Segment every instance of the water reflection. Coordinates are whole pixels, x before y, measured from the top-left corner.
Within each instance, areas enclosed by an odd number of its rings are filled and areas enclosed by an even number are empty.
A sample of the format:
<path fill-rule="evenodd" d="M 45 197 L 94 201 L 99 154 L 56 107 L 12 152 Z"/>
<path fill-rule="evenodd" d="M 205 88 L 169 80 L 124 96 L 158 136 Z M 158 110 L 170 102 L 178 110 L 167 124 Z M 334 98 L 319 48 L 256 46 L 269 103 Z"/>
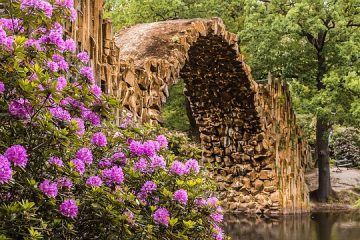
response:
<path fill-rule="evenodd" d="M 249 217 L 241 215 L 229 215 L 225 216 L 225 220 L 226 224 L 225 228 L 225 232 L 232 237 L 233 240 L 360 240 L 360 215 L 357 211 L 352 213 L 316 213 L 299 215 L 287 216 L 275 219 L 256 217 Z"/>

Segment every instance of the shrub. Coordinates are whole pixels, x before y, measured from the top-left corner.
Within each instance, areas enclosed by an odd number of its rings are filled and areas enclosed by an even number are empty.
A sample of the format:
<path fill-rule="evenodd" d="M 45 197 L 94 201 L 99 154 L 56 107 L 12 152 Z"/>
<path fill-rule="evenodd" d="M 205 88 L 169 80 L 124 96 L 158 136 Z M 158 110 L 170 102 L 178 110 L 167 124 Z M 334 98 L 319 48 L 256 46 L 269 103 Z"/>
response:
<path fill-rule="evenodd" d="M 335 128 L 334 132 L 334 136 L 333 136 L 331 141 L 330 146 L 332 150 L 332 154 L 335 160 L 348 160 L 357 166 L 360 166 L 360 130 L 356 128 L 348 127 L 350 128 Z"/>
<path fill-rule="evenodd" d="M 171 136 L 167 138 L 159 133 L 159 129 L 148 126 L 137 127 L 131 124 L 128 114 L 120 128 L 114 125 L 112 117 L 115 108 L 118 104 L 116 100 L 102 93 L 96 84 L 92 70 L 87 64 L 89 58 L 86 52 L 75 54 L 75 41 L 63 36 L 63 22 L 77 18 L 72 0 L 0 0 L 7 8 L 0 22 L 0 177 L 0 239 L 200 239 L 222 239 L 222 232 L 218 226 L 222 218 L 217 199 L 211 195 L 213 188 L 206 177 L 206 172 L 200 170 L 197 161 L 188 157 L 198 154 L 190 149 L 174 154 L 173 149 L 184 149 L 182 140 L 173 145 Z"/>

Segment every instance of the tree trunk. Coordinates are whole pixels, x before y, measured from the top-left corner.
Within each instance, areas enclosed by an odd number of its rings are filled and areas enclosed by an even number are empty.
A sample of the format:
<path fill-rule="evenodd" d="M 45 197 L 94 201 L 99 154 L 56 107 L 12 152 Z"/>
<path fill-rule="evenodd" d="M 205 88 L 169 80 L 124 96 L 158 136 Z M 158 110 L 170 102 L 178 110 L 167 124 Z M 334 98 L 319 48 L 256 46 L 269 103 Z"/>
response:
<path fill-rule="evenodd" d="M 322 202 L 326 202 L 330 194 L 331 190 L 330 174 L 329 153 L 329 135 L 330 125 L 326 119 L 319 116 L 317 117 L 316 132 L 316 152 L 318 165 L 319 177 L 319 186 L 317 191 L 317 195 L 318 201 Z"/>

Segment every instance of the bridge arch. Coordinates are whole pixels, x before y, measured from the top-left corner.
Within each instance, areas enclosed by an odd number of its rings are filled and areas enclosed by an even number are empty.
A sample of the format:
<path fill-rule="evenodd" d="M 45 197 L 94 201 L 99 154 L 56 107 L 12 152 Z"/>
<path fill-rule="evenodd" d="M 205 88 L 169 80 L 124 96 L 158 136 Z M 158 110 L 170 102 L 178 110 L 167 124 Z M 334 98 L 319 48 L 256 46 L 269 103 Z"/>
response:
<path fill-rule="evenodd" d="M 110 71 L 111 79 L 107 83 L 110 93 L 123 99 L 123 105 L 133 112 L 136 119 L 145 122 L 161 122 L 161 108 L 169 95 L 169 89 L 181 76 L 186 86 L 185 94 L 189 101 L 192 114 L 199 129 L 203 153 L 203 161 L 212 164 L 212 175 L 217 181 L 221 200 L 227 210 L 271 214 L 302 212 L 309 210 L 308 192 L 304 179 L 304 170 L 306 162 L 310 156 L 309 146 L 300 139 L 301 131 L 296 124 L 296 119 L 292 109 L 290 96 L 286 85 L 270 76 L 267 85 L 259 85 L 252 79 L 250 70 L 239 51 L 236 35 L 226 31 L 221 18 L 207 19 L 175 20 L 138 25 L 121 31 L 116 35 L 114 44 L 120 49 L 113 54 L 118 56 Z"/>

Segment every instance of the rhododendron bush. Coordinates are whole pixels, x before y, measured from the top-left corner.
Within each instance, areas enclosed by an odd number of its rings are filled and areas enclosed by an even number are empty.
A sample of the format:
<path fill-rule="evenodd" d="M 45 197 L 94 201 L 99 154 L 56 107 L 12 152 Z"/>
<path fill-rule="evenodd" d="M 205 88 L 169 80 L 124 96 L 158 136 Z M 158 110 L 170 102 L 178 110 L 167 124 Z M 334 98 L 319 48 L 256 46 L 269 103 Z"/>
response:
<path fill-rule="evenodd" d="M 0 20 L 0 224 L 0 239 L 194 239 L 222 239 L 222 232 L 218 225 L 223 219 L 217 198 L 212 195 L 212 186 L 195 158 L 198 152 L 179 137 L 173 135 L 165 136 L 160 133 L 161 129 L 149 126 L 136 127 L 131 121 L 131 114 L 125 114 L 122 124 L 118 127 L 113 124 L 113 115 L 118 104 L 116 100 L 102 93 L 96 83 L 87 52 L 76 53 L 76 43 L 64 35 L 64 22 L 77 19 L 72 0 L 0 0 L 6 6 Z"/>

